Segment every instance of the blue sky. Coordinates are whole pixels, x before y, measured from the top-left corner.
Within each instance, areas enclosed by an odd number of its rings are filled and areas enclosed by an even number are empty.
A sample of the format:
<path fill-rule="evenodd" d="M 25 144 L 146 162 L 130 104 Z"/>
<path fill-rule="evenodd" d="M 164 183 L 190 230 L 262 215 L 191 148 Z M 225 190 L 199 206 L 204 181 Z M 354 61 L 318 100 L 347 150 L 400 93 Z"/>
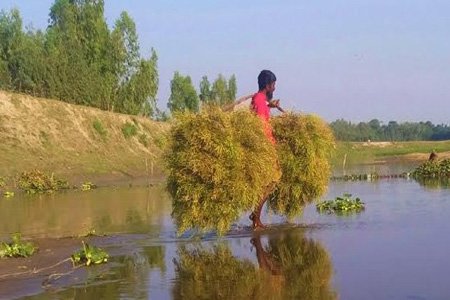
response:
<path fill-rule="evenodd" d="M 171 79 L 175 70 L 191 76 L 197 88 L 201 77 L 206 74 L 211 81 L 220 73 L 228 76 L 236 74 L 238 82 L 238 94 L 243 96 L 257 90 L 256 77 L 261 69 L 271 69 L 278 76 L 276 96 L 280 98 L 284 107 L 317 114 L 329 121 L 342 118 L 353 121 L 368 121 L 374 118 L 384 121 L 428 121 L 450 124 L 450 1 L 386 0 L 245 1 L 169 0 L 150 1 L 136 0 L 106 0 L 105 10 L 106 18 L 111 26 L 122 10 L 126 10 L 136 22 L 143 56 L 148 56 L 151 46 L 155 48 L 159 57 L 160 86 L 158 95 L 160 108 L 165 108 Z M 49 9 L 53 1 L 3 0 L 0 8 L 8 10 L 14 6 L 20 9 L 25 24 L 31 24 L 36 28 L 46 28 Z"/>

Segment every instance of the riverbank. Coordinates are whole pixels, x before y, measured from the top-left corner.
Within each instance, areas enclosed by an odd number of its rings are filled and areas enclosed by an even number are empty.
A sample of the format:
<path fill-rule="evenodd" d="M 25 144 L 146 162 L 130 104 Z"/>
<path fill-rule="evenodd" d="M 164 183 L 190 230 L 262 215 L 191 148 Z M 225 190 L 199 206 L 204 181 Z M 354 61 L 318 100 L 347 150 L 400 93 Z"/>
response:
<path fill-rule="evenodd" d="M 93 108 L 69 104 L 59 101 L 32 97 L 25 95 L 0 91 L 0 154 L 0 174 L 6 181 L 13 182 L 20 173 L 36 169 L 50 174 L 54 174 L 75 184 L 85 181 L 93 181 L 107 184 L 113 182 L 131 180 L 138 178 L 157 178 L 163 176 L 162 164 L 160 159 L 165 142 L 165 133 L 169 127 L 167 123 L 153 121 L 147 118 L 108 112 Z"/>

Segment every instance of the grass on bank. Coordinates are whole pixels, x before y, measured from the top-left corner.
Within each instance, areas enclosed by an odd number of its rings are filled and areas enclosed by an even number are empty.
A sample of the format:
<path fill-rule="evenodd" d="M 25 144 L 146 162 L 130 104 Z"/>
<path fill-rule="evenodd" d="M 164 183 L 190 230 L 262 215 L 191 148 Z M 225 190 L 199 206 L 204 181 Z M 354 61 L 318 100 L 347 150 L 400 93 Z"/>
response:
<path fill-rule="evenodd" d="M 408 155 L 418 154 L 422 154 L 420 160 L 426 160 L 428 156 L 433 150 L 437 153 L 450 152 L 450 140 L 446 141 L 423 141 L 401 142 L 342 142 L 337 142 L 336 150 L 332 158 L 332 165 L 340 167 L 343 163 L 345 158 L 346 165 L 365 163 L 369 163 L 392 158 L 396 158 L 408 160 L 416 160 L 419 158 Z"/>

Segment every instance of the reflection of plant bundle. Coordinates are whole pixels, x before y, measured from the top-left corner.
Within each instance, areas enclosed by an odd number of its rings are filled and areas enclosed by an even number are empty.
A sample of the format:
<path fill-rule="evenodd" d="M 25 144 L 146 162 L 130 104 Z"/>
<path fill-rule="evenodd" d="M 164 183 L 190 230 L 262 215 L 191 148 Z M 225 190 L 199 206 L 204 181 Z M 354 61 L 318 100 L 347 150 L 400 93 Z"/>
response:
<path fill-rule="evenodd" d="M 223 245 L 210 249 L 196 248 L 192 250 L 182 247 L 178 251 L 179 259 L 174 261 L 176 267 L 175 269 L 177 277 L 173 292 L 173 299 L 255 299 L 254 292 L 259 283 L 261 274 L 256 267 L 249 260 L 240 260 L 233 256 L 229 248 Z"/>
<path fill-rule="evenodd" d="M 302 210 L 304 205 L 320 196 L 325 192 L 328 182 L 330 174 L 330 167 L 329 160 L 331 152 L 335 145 L 333 133 L 329 126 L 322 120 L 318 117 L 313 115 L 301 115 L 290 113 L 271 119 L 277 144 L 278 155 L 282 171 L 282 177 L 270 199 L 269 204 L 270 208 L 278 213 L 290 216 L 298 215 Z"/>
<path fill-rule="evenodd" d="M 243 211 L 252 209 L 260 200 L 267 185 L 276 180 L 276 149 L 268 140 L 264 134 L 260 119 L 248 112 L 242 111 L 230 113 L 225 113 L 218 109 L 211 109 L 198 114 L 186 113 L 178 115 L 171 129 L 171 144 L 166 159 L 169 171 L 168 182 L 168 187 L 173 199 L 173 215 L 177 224 L 179 232 L 192 228 L 197 228 L 205 230 L 216 229 L 220 233 L 225 232 Z"/>
<path fill-rule="evenodd" d="M 335 299 L 336 295 L 330 286 L 332 267 L 328 254 L 321 245 L 304 237 L 302 232 L 298 231 L 279 236 L 269 236 L 268 245 L 264 247 L 259 236 L 252 239 L 252 243 L 256 249 L 258 267 L 247 260 L 239 259 L 233 256 L 229 248 L 224 245 L 212 249 L 196 248 L 190 250 L 183 246 L 178 251 L 179 258 L 175 261 L 176 280 L 173 291 L 173 299 L 318 299 Z"/>
<path fill-rule="evenodd" d="M 336 294 L 330 287 L 330 283 L 332 272 L 332 265 L 328 254 L 324 248 L 318 243 L 310 239 L 305 238 L 302 232 L 297 231 L 294 231 L 283 234 L 269 237 L 269 243 L 264 252 L 273 257 L 280 269 L 280 271 L 284 278 L 285 285 L 283 291 L 283 299 L 336 299 Z"/>

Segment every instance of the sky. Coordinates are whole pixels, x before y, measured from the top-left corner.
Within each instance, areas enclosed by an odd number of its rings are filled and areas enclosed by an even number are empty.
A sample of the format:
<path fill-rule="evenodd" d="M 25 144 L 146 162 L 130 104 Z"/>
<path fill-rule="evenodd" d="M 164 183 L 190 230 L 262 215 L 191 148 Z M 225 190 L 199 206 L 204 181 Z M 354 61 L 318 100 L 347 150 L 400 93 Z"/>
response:
<path fill-rule="evenodd" d="M 126 10 L 136 23 L 141 49 L 141 55 L 148 57 L 153 46 L 159 57 L 158 66 L 160 81 L 158 96 L 158 106 L 164 110 L 170 93 L 170 81 L 175 71 L 190 75 L 197 89 L 202 76 L 207 75 L 211 82 L 221 73 L 226 76 L 236 75 L 238 84 L 238 96 L 246 95 L 257 91 L 257 76 L 262 69 L 271 69 L 277 75 L 277 88 L 274 97 L 280 98 L 283 108 L 317 114 L 329 122 L 342 118 L 353 122 L 368 121 L 376 118 L 386 123 L 391 120 L 402 122 L 409 121 L 430 121 L 436 124 L 450 124 L 450 1 L 444 0 L 288 0 L 280 1 L 226 0 L 176 0 L 105 0 L 105 16 L 111 28 L 122 11 Z M 25 25 L 31 24 L 35 29 L 45 29 L 48 23 L 48 12 L 54 0 L 2 0 L 0 9 L 8 10 L 14 7 L 19 8 Z"/>

